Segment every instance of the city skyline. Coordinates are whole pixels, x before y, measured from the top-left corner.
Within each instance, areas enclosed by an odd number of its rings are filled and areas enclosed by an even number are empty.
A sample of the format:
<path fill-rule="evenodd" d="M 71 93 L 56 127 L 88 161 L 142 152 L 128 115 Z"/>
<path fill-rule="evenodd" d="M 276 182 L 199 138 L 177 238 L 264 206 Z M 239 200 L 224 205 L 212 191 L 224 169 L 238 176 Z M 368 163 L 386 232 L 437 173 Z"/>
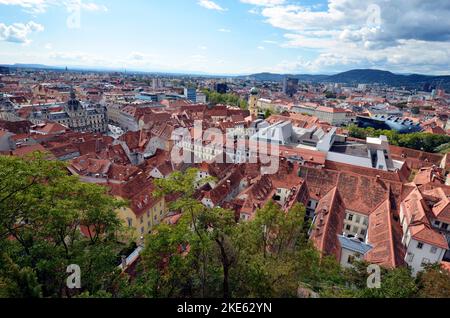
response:
<path fill-rule="evenodd" d="M 238 75 L 265 72 L 301 74 L 332 74 L 353 69 L 371 68 L 388 70 L 397 73 L 447 74 L 450 64 L 450 6 L 446 0 L 423 4 L 419 1 L 389 0 L 368 1 L 342 0 L 319 1 L 261 0 L 213 0 L 134 1 L 130 2 L 113 1 L 0 0 L 0 64 L 26 63 L 73 67 L 78 66 L 136 70 L 147 72 L 157 72 Z"/>

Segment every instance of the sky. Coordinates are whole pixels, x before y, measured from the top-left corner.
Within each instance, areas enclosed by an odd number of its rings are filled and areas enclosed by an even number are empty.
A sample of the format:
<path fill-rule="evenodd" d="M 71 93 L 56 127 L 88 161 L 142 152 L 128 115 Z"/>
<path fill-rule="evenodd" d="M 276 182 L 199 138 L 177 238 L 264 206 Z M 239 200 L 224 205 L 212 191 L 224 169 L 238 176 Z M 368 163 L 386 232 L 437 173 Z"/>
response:
<path fill-rule="evenodd" d="M 231 75 L 265 72 L 300 74 L 330 74 L 357 68 L 372 68 L 387 70 L 397 73 L 450 74 L 450 1 L 444 0 L 215 0 L 0 0 L 0 64 L 26 63 L 65 66 L 105 67 L 155 72 L 186 72 Z"/>

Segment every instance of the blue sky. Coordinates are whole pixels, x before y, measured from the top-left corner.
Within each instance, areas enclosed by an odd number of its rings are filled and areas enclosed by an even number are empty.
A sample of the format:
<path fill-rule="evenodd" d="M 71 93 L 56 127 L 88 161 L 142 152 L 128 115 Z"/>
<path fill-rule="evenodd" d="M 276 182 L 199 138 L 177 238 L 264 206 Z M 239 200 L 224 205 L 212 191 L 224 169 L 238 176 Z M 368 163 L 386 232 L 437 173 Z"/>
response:
<path fill-rule="evenodd" d="M 66 66 L 95 66 L 134 69 L 146 71 L 199 72 L 215 74 L 245 74 L 265 71 L 285 73 L 332 73 L 355 68 L 378 68 L 404 73 L 414 72 L 440 74 L 450 73 L 450 6 L 448 0 L 436 0 L 426 5 L 420 0 L 301 0 L 107 0 L 0 0 L 0 63 L 35 63 Z"/>

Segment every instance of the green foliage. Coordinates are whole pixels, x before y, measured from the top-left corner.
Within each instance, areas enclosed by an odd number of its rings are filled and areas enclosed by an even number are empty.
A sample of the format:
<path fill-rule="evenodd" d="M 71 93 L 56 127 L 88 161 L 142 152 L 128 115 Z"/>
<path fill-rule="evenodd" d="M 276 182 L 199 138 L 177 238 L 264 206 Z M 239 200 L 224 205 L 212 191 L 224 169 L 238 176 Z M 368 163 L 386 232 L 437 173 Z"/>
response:
<path fill-rule="evenodd" d="M 448 271 L 444 270 L 438 265 L 429 265 L 424 272 L 419 273 L 417 278 L 417 282 L 419 290 L 418 293 L 418 297 L 423 298 L 450 298 L 450 274 Z"/>
<path fill-rule="evenodd" d="M 121 224 L 114 211 L 123 204 L 108 195 L 105 188 L 96 185 L 81 183 L 78 179 L 67 174 L 63 163 L 44 160 L 42 155 L 37 154 L 32 157 L 24 159 L 0 156 L 0 254 L 4 255 L 0 267 L 0 282 L 8 282 L 8 286 L 14 290 L 8 290 L 8 295 L 54 297 L 75 296 L 77 292 L 89 292 L 94 294 L 98 291 L 111 288 L 117 265 L 117 254 L 123 246 L 116 239 L 121 230 Z M 66 267 L 71 264 L 77 264 L 81 267 L 82 287 L 80 291 L 68 291 L 64 285 L 67 278 Z M 79 230 L 80 225 L 90 229 L 89 239 L 82 236 Z"/>
<path fill-rule="evenodd" d="M 38 281 L 36 273 L 33 269 L 26 267 L 21 268 L 11 260 L 11 259 L 8 255 L 4 254 L 3 259 L 0 263 L 2 266 L 0 270 L 1 275 L 0 278 L 0 298 L 38 298 L 42 297 L 42 288 Z"/>
<path fill-rule="evenodd" d="M 412 107 L 411 109 L 411 113 L 415 115 L 421 114 L 420 113 L 420 107 Z"/>
<path fill-rule="evenodd" d="M 272 115 L 272 111 L 269 109 L 267 109 L 264 114 L 265 119 L 267 119 Z"/>
<path fill-rule="evenodd" d="M 248 103 L 245 99 L 241 99 L 238 95 L 232 94 L 226 93 L 228 94 L 222 94 L 206 89 L 202 91 L 207 97 L 207 101 L 211 104 L 213 105 L 222 104 L 229 105 L 239 107 L 243 109 L 248 109 Z"/>
<path fill-rule="evenodd" d="M 357 262 L 352 269 L 343 269 L 334 257 L 321 255 L 308 240 L 309 222 L 305 222 L 305 208 L 298 203 L 286 213 L 273 201 L 257 211 L 254 220 L 237 224 L 234 212 L 220 208 L 209 209 L 194 198 L 195 187 L 213 179 L 197 180 L 198 171 L 194 169 L 172 174 L 169 178 L 156 181 L 156 196 L 176 194 L 178 199 L 169 206 L 173 211 L 180 211 L 182 216 L 176 225 L 160 224 L 147 238 L 136 278 L 132 280 L 117 270 L 118 256 L 131 250 L 136 246 L 117 243 L 122 228 L 115 211 L 124 204 L 108 196 L 104 188 L 82 183 L 66 174 L 62 163 L 47 161 L 38 155 L 33 158 L 0 157 L 0 297 L 28 298 L 49 297 L 101 298 L 122 297 L 181 298 L 210 297 L 214 298 L 247 297 L 275 298 L 280 297 L 297 297 L 299 288 L 317 293 L 322 297 L 403 298 L 410 297 L 450 297 L 450 274 L 437 266 L 430 266 L 414 280 L 408 268 L 383 269 L 380 289 L 367 289 L 367 263 Z M 67 290 L 65 284 L 67 277 L 66 269 L 71 263 L 81 266 L 82 286 L 81 290 Z M 91 229 L 88 239 L 79 233 L 80 224 Z"/>
<path fill-rule="evenodd" d="M 407 268 L 402 267 L 390 270 L 383 270 L 381 277 L 381 288 L 365 288 L 361 290 L 357 293 L 358 297 L 367 298 L 409 298 L 414 297 L 418 289 L 416 285 L 415 280 L 411 275 L 411 271 Z"/>
<path fill-rule="evenodd" d="M 330 92 L 326 91 L 328 92 L 325 92 L 325 97 L 328 99 L 336 99 L 337 97 L 338 96 L 334 93 Z"/>
<path fill-rule="evenodd" d="M 355 125 L 351 125 L 349 128 L 349 133 L 350 137 L 361 139 L 365 139 L 368 137 L 378 137 L 381 135 L 385 135 L 388 139 L 391 145 L 403 147 L 432 153 L 441 151 L 439 147 L 450 142 L 450 136 L 418 132 L 419 133 L 403 134 L 399 134 L 398 132 L 390 130 L 378 130 L 371 128 L 360 128 Z"/>
<path fill-rule="evenodd" d="M 182 217 L 176 225 L 161 225 L 147 237 L 140 276 L 131 286 L 127 287 L 125 296 L 156 297 L 296 297 L 299 285 L 303 282 L 315 284 L 314 288 L 320 290 L 321 284 L 330 285 L 341 281 L 341 271 L 337 262 L 330 258 L 323 260 L 308 240 L 307 231 L 309 225 L 305 220 L 305 208 L 298 203 L 287 213 L 283 212 L 277 204 L 270 202 L 263 208 L 257 211 L 255 220 L 236 224 L 234 213 L 220 208 L 208 209 L 192 197 L 198 170 L 190 169 L 183 173 L 177 172 L 167 179 L 157 181 L 157 195 L 161 196 L 170 193 L 179 195 L 178 200 L 171 204 L 171 208 L 182 212 Z"/>
<path fill-rule="evenodd" d="M 444 154 L 449 153 L 450 151 L 450 142 L 445 144 L 444 144 L 436 148 L 436 152 L 438 152 Z"/>

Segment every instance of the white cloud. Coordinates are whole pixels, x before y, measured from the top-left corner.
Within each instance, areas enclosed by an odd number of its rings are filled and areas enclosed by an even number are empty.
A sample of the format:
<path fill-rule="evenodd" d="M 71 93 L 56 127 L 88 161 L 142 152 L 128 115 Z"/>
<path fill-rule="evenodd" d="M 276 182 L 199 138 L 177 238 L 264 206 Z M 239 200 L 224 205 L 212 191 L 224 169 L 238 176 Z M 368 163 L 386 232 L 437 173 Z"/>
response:
<path fill-rule="evenodd" d="M 198 4 L 203 7 L 210 10 L 222 11 L 226 11 L 228 10 L 222 7 L 218 4 L 213 1 L 209 0 L 199 0 Z"/>
<path fill-rule="evenodd" d="M 105 12 L 109 11 L 107 7 L 103 5 L 99 5 L 94 3 L 85 3 L 80 1 L 80 5 L 81 9 L 88 11 L 94 12 L 96 11 Z"/>
<path fill-rule="evenodd" d="M 0 0 L 0 4 L 7 5 L 19 6 L 25 9 L 26 11 L 34 13 L 41 13 L 45 12 L 49 4 L 49 2 L 53 2 L 54 1 L 42 0 Z"/>
<path fill-rule="evenodd" d="M 231 31 L 230 29 L 220 28 L 222 29 L 218 29 L 219 32 L 228 33 L 232 32 Z"/>
<path fill-rule="evenodd" d="M 323 8 L 288 4 L 268 5 L 262 9 L 261 15 L 266 18 L 266 22 L 275 27 L 286 31 L 283 47 L 316 49 L 316 57 L 308 60 L 285 61 L 281 64 L 300 67 L 304 70 L 316 70 L 321 68 L 344 69 L 357 66 L 386 68 L 403 72 L 419 70 L 437 73 L 449 68 L 450 62 L 449 48 L 450 42 L 450 4 L 448 0 L 436 0 L 432 2 L 425 2 L 418 0 L 371 0 L 367 1 L 351 0 L 329 0 L 327 6 Z M 245 3 L 253 0 L 240 0 Z"/>
<path fill-rule="evenodd" d="M 261 46 L 258 46 L 257 49 L 260 50 L 265 50 L 265 47 Z"/>
<path fill-rule="evenodd" d="M 31 42 L 28 38 L 29 35 L 34 32 L 41 32 L 45 29 L 43 26 L 32 21 L 25 24 L 23 23 L 15 23 L 11 25 L 6 25 L 0 22 L 0 41 L 5 41 L 10 42 L 27 44 Z"/>
<path fill-rule="evenodd" d="M 240 0 L 242 3 L 254 5 L 259 6 L 266 6 L 268 7 L 280 5 L 284 4 L 287 1 L 283 0 Z"/>
<path fill-rule="evenodd" d="M 63 6 L 72 8 L 76 7 L 86 11 L 99 11 L 104 12 L 108 11 L 107 6 L 97 4 L 93 2 L 86 2 L 82 0 L 45 0 L 0 0 L 0 6 L 1 4 L 5 5 L 18 6 L 22 7 L 25 11 L 30 13 L 35 14 L 45 13 L 50 6 Z"/>

